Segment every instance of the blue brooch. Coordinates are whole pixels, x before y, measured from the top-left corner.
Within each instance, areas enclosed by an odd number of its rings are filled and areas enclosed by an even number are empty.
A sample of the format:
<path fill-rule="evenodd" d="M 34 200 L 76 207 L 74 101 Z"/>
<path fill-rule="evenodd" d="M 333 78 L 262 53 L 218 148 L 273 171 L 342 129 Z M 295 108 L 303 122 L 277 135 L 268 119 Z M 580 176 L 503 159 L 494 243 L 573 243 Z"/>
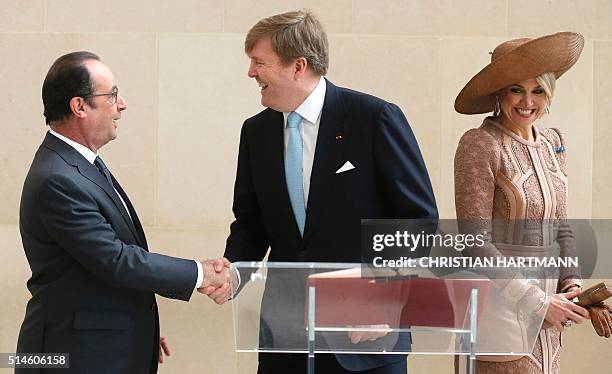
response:
<path fill-rule="evenodd" d="M 555 153 L 560 153 L 565 152 L 566 148 L 564 145 L 560 145 L 562 146 L 556 147 L 554 149 Z"/>

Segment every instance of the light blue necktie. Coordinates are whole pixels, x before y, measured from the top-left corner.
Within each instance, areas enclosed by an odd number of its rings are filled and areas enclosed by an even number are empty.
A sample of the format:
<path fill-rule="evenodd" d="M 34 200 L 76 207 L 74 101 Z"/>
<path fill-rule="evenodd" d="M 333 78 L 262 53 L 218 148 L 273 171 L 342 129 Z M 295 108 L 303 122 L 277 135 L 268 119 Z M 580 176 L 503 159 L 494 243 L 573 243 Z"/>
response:
<path fill-rule="evenodd" d="M 305 208 L 303 184 L 303 172 L 302 168 L 303 152 L 303 142 L 300 131 L 300 125 L 302 121 L 302 117 L 296 112 L 292 112 L 288 114 L 287 122 L 287 126 L 289 130 L 288 142 L 285 157 L 285 173 L 287 186 L 292 208 L 302 238 L 304 230 L 306 213 Z"/>

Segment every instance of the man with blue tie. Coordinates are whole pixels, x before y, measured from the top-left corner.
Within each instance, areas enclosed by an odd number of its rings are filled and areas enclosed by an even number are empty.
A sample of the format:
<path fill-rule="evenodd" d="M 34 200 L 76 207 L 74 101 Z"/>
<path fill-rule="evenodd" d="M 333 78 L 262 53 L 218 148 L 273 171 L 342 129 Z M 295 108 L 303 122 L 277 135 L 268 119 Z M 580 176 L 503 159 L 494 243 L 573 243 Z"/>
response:
<path fill-rule="evenodd" d="M 270 247 L 269 261 L 326 262 L 361 262 L 360 243 L 360 219 L 392 218 L 437 219 L 437 209 L 429 177 L 415 138 L 404 115 L 397 106 L 372 96 L 336 86 L 325 78 L 328 65 L 328 40 L 320 22 L 309 11 L 294 11 L 262 19 L 249 30 L 245 42 L 245 50 L 250 60 L 248 76 L 256 80 L 261 90 L 261 103 L 266 109 L 245 121 L 241 133 L 233 207 L 234 217 L 224 256 L 231 261 L 261 261 Z M 406 357 L 402 355 L 383 356 L 322 354 L 316 356 L 316 371 L 322 373 L 406 373 Z M 306 354 L 263 354 L 259 356 L 259 373 L 306 372 Z M 222 302 L 229 297 L 228 291 L 220 289 L 209 294 L 216 302 Z M 267 307 L 265 294 L 261 313 L 276 311 Z"/>

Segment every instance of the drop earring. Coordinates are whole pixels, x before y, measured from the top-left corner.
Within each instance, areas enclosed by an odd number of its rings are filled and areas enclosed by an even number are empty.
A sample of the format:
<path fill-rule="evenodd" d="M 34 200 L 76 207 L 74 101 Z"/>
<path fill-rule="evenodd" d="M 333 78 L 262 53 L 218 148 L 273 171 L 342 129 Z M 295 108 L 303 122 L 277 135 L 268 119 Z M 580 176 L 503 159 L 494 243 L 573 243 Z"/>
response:
<path fill-rule="evenodd" d="M 496 116 L 498 116 L 501 110 L 499 101 L 499 97 L 497 96 L 496 95 L 495 100 L 493 115 Z"/>

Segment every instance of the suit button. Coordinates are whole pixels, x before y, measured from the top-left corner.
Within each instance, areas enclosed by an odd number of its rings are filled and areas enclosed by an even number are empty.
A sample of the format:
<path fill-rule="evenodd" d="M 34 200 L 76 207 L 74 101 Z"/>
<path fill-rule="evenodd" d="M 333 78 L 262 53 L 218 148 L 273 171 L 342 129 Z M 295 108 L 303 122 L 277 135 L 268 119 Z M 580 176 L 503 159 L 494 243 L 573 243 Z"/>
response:
<path fill-rule="evenodd" d="M 156 303 L 152 303 L 151 306 L 151 310 L 155 311 L 157 308 L 157 307 Z"/>

